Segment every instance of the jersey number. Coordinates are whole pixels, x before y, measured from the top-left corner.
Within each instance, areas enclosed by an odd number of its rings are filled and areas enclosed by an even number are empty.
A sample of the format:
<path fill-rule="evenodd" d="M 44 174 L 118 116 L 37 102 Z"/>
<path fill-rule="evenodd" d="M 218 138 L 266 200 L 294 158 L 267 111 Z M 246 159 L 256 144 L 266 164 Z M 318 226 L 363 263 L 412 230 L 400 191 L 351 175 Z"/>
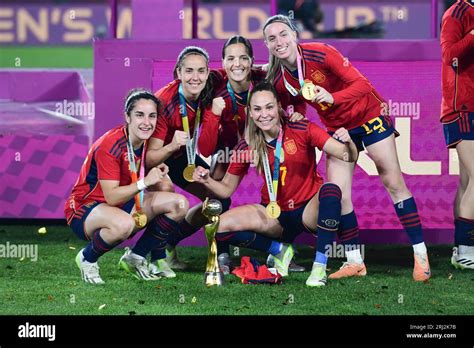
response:
<path fill-rule="evenodd" d="M 287 173 L 287 168 L 285 167 L 280 167 L 281 177 L 281 186 L 285 186 L 285 181 Z"/>
<path fill-rule="evenodd" d="M 365 130 L 367 135 L 372 133 L 374 131 L 378 131 L 378 133 L 381 133 L 385 131 L 386 130 L 383 125 L 382 118 L 381 120 L 380 116 L 369 121 L 365 124 L 362 125 L 362 126 Z M 367 123 L 371 126 L 369 129 L 369 126 L 367 124 Z"/>

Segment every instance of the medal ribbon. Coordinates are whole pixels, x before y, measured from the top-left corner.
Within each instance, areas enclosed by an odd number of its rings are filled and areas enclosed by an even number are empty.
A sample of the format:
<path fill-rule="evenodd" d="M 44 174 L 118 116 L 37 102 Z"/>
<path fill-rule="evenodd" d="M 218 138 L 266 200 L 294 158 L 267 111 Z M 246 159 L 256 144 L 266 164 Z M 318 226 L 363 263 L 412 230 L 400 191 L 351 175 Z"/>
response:
<path fill-rule="evenodd" d="M 232 101 L 232 108 L 235 122 L 237 127 L 237 134 L 239 142 L 241 138 L 239 123 L 238 121 L 240 117 L 238 113 L 238 109 L 236 97 L 229 80 L 227 83 L 227 89 Z M 249 89 L 247 95 L 247 105 L 248 107 L 249 96 L 250 98 L 250 93 L 253 87 L 253 83 L 250 83 Z"/>
<path fill-rule="evenodd" d="M 127 152 L 131 171 L 132 183 L 136 183 L 139 178 L 144 178 L 145 174 L 145 157 L 147 141 L 144 142 L 142 152 L 141 160 L 140 162 L 139 177 L 137 177 L 138 171 L 136 166 L 135 157 L 132 144 L 129 136 L 128 138 L 127 145 Z M 139 193 L 134 196 L 135 203 L 137 212 L 140 212 L 143 205 L 144 195 L 144 191 L 140 191 Z"/>
<path fill-rule="evenodd" d="M 283 65 L 280 65 L 282 75 L 286 89 L 289 91 L 292 96 L 297 96 L 300 92 L 304 84 L 304 78 L 302 70 L 302 63 L 301 65 L 302 59 L 297 49 L 297 62 L 298 78 L 300 86 L 300 91 L 298 91 L 286 80 L 285 75 L 285 71 Z"/>
<path fill-rule="evenodd" d="M 179 92 L 180 108 L 180 112 L 182 119 L 183 126 L 183 130 L 187 133 L 188 137 L 186 144 L 186 150 L 188 165 L 193 165 L 195 162 L 198 133 L 200 121 L 201 111 L 199 106 L 196 113 L 195 123 L 193 133 L 192 139 L 190 135 L 189 123 L 187 115 L 187 111 L 186 102 L 183 92 L 182 84 L 180 84 L 178 94 Z"/>
<path fill-rule="evenodd" d="M 282 128 L 280 128 L 277 140 L 275 151 L 274 161 L 273 180 L 270 171 L 270 166 L 267 153 L 266 151 L 263 157 L 263 164 L 266 184 L 269 196 L 271 202 L 276 202 L 278 187 L 279 176 L 280 170 L 280 161 L 282 144 L 283 132 Z"/>

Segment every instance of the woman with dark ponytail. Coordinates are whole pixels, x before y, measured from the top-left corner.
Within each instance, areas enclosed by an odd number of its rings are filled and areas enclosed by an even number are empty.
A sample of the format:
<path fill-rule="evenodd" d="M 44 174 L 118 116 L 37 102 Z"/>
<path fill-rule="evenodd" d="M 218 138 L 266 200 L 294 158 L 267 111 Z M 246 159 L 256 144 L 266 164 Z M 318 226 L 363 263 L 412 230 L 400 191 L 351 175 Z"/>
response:
<path fill-rule="evenodd" d="M 150 140 L 147 155 L 147 166 L 152 167 L 164 162 L 170 168 L 169 176 L 173 184 L 203 200 L 207 197 L 207 192 L 201 186 L 192 182 L 192 173 L 197 165 L 209 168 L 209 166 L 199 154 L 197 144 L 202 120 L 210 108 L 213 98 L 214 86 L 219 84 L 222 78 L 218 72 L 209 70 L 209 55 L 204 49 L 194 46 L 188 46 L 182 50 L 178 56 L 173 72 L 175 80 L 159 90 L 155 94 L 163 106 L 158 119 L 156 129 Z M 183 269 L 187 266 L 177 259 L 175 247 L 181 240 L 191 235 L 201 228 L 208 221 L 201 213 L 201 203 L 191 209 L 184 220 L 180 224 L 179 232 L 170 237 L 168 241 L 166 264 L 159 265 L 155 262 L 156 254 L 153 250 L 151 256 L 153 274 L 162 275 L 162 268 L 170 267 L 176 269 Z M 230 206 L 230 200 L 222 202 L 224 206 Z M 173 190 L 171 184 L 166 190 Z"/>

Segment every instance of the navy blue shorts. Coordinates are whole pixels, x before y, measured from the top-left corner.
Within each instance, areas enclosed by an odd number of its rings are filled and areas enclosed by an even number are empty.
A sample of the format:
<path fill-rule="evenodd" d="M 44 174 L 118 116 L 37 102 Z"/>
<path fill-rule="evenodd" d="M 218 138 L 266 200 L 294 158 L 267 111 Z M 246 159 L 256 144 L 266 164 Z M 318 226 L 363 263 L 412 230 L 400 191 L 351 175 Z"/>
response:
<path fill-rule="evenodd" d="M 90 212 L 98 205 L 102 203 L 94 201 L 86 204 L 79 209 L 75 214 L 70 224 L 70 226 L 73 231 L 80 239 L 88 241 L 90 239 L 85 232 L 84 228 L 85 222 Z M 130 214 L 135 204 L 134 198 L 130 200 L 121 207 L 122 210 Z"/>
<path fill-rule="evenodd" d="M 304 231 L 308 232 L 312 234 L 316 234 L 315 232 L 308 229 L 303 223 L 303 213 L 305 208 L 309 201 L 301 207 L 291 211 L 282 211 L 278 219 L 279 222 L 283 229 L 283 232 L 280 241 L 287 243 L 293 243 L 296 237 Z M 261 204 L 265 207 L 267 205 Z"/>
<path fill-rule="evenodd" d="M 447 148 L 455 148 L 457 144 L 464 140 L 474 140 L 474 112 L 466 113 L 468 112 L 462 112 L 457 119 L 449 123 L 444 123 L 443 125 L 444 135 Z"/>
<path fill-rule="evenodd" d="M 174 184 L 183 189 L 190 184 L 189 182 L 184 179 L 183 174 L 184 170 L 188 164 L 186 155 L 182 155 L 176 158 L 170 158 L 165 161 L 165 163 L 169 168 L 169 172 L 168 174 Z M 195 162 L 196 167 L 200 166 L 206 169 L 210 169 L 209 165 L 198 155 L 196 155 Z"/>
<path fill-rule="evenodd" d="M 364 151 L 364 147 L 369 146 L 391 136 L 394 133 L 396 137 L 400 135 L 393 126 L 392 119 L 388 116 L 384 116 L 382 115 L 372 119 L 367 122 L 361 126 L 357 127 L 348 131 L 359 152 Z M 328 132 L 331 136 L 335 132 Z"/>

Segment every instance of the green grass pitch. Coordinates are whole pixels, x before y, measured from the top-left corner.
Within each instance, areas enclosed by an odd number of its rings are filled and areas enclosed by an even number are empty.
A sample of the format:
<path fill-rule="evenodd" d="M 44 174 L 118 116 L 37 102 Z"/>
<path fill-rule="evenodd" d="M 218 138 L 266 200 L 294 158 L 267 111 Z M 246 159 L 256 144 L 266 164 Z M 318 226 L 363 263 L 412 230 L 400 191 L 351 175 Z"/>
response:
<path fill-rule="evenodd" d="M 411 280 L 412 254 L 410 246 L 366 246 L 365 253 L 368 276 L 329 282 L 325 288 L 308 288 L 304 283 L 310 272 L 291 273 L 282 285 L 244 285 L 233 275 L 226 276 L 226 286 L 207 288 L 202 283 L 208 249 L 201 247 L 178 247 L 180 259 L 190 263 L 190 269 L 179 273 L 175 279 L 163 279 L 153 282 L 139 281 L 117 268 L 117 263 L 124 250 L 114 250 L 100 259 L 100 272 L 106 284 L 100 287 L 83 283 L 74 261 L 77 252 L 85 245 L 65 226 L 47 226 L 47 233 L 42 235 L 37 233 L 39 226 L 27 226 L 9 225 L 0 227 L 0 244 L 38 244 L 38 258 L 36 262 L 29 259 L 9 258 L 0 258 L 0 314 L 21 315 L 175 315 L 280 315 L 427 315 L 473 314 L 474 300 L 472 293 L 474 282 L 474 272 L 454 270 L 449 263 L 451 250 L 449 246 L 434 246 L 429 248 L 433 277 L 428 283 L 416 283 Z M 309 268 L 312 262 L 313 248 L 298 246 L 298 262 Z M 251 255 L 263 262 L 267 256 L 245 249 L 240 249 L 241 255 Z M 342 259 L 330 259 L 329 266 L 333 270 L 340 266 Z"/>
<path fill-rule="evenodd" d="M 9 46 L 0 47 L 0 68 L 18 69 L 33 68 L 93 68 L 93 46 Z"/>

